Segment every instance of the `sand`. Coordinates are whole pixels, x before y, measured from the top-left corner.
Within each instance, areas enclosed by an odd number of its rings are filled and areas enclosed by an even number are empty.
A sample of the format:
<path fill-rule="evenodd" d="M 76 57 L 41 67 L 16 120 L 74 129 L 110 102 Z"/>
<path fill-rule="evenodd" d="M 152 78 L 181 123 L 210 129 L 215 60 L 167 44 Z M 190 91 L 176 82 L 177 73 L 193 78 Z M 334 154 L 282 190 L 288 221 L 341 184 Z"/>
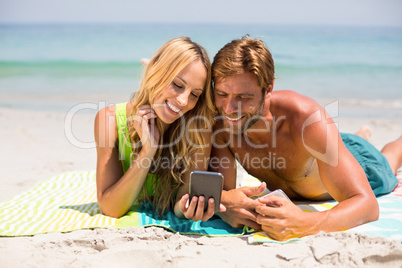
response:
<path fill-rule="evenodd" d="M 213 238 L 175 234 L 156 227 L 150 228 L 129 228 L 118 230 L 101 229 L 76 231 L 64 234 L 58 233 L 39 235 L 30 237 L 0 238 L 0 267 L 162 267 L 308 267 L 379 267 L 402 267 L 402 242 L 388 240 L 384 238 L 346 232 L 325 234 L 321 233 L 298 242 L 286 244 L 263 244 L 251 245 L 247 243 L 247 237 L 217 237 Z M 93 121 L 95 114 L 89 111 L 81 111 L 75 114 L 63 112 L 23 110 L 0 108 L 0 146 L 1 150 L 0 159 L 2 170 L 0 194 L 0 202 L 31 188 L 40 181 L 70 170 L 94 170 L 96 166 L 96 156 L 93 140 Z M 391 118 L 385 119 L 377 117 L 374 118 L 338 118 L 339 129 L 344 132 L 356 132 L 363 124 L 372 128 L 372 143 L 380 150 L 388 141 L 398 138 L 402 131 L 402 118 Z"/>

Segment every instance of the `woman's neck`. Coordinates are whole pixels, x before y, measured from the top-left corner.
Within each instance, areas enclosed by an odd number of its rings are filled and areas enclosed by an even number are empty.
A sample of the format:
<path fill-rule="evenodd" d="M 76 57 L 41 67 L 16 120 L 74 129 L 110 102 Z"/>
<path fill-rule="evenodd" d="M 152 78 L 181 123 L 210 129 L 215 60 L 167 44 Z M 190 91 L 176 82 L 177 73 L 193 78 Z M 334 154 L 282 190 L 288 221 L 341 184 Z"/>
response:
<path fill-rule="evenodd" d="M 168 124 L 164 122 L 158 118 L 156 118 L 156 121 L 161 123 L 162 129 L 164 133 L 167 129 L 168 129 L 170 124 Z"/>

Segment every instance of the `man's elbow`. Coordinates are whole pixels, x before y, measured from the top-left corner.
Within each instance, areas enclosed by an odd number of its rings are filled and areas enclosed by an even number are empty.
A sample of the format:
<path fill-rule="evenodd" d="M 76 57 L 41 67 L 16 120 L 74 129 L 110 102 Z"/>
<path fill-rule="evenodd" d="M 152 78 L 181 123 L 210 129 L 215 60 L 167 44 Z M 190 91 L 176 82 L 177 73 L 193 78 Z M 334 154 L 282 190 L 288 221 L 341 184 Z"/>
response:
<path fill-rule="evenodd" d="M 371 222 L 376 221 L 379 219 L 379 206 L 378 202 L 376 198 L 371 198 L 370 203 L 370 205 L 368 207 L 369 215 L 367 221 L 367 222 Z"/>

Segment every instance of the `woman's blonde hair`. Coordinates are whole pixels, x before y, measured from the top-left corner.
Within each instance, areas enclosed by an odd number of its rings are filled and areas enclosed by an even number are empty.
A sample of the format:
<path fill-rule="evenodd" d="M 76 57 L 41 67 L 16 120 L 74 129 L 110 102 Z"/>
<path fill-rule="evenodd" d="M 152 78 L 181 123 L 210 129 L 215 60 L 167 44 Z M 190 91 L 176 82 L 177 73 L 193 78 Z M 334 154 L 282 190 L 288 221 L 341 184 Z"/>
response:
<path fill-rule="evenodd" d="M 157 125 L 160 135 L 159 147 L 155 155 L 152 168 L 155 176 L 152 181 L 153 187 L 153 193 L 147 192 L 145 183 L 139 201 L 141 202 L 145 200 L 153 203 L 154 210 L 161 216 L 174 207 L 177 189 L 183 184 L 183 174 L 194 166 L 194 155 L 206 146 L 210 146 L 210 141 L 203 138 L 200 131 L 193 131 L 197 129 L 206 129 L 211 128 L 215 111 L 211 89 L 211 66 L 209 58 L 204 48 L 187 37 L 180 37 L 171 40 L 164 44 L 155 54 L 147 66 L 139 88 L 132 98 L 133 108 L 129 116 L 134 116 L 138 106 L 152 104 L 155 98 L 172 83 L 174 78 L 186 67 L 191 63 L 197 60 L 201 60 L 205 67 L 207 74 L 203 92 L 200 96 L 194 108 L 169 125 L 168 129 L 163 130 L 162 123 L 157 119 Z M 141 149 L 141 145 L 139 136 L 132 124 L 128 125 L 128 131 L 133 149 L 133 157 L 135 157 Z M 158 159 L 162 159 L 158 164 Z"/>

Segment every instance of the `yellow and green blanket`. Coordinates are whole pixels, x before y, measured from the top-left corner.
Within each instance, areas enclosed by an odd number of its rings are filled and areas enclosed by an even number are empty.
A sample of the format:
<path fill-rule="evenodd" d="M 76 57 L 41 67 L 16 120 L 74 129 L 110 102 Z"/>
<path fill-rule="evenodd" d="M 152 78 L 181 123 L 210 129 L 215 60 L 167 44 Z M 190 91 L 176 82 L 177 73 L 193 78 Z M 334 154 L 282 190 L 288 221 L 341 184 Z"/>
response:
<path fill-rule="evenodd" d="M 173 212 L 169 212 L 163 219 L 159 219 L 149 204 L 142 205 L 134 204 L 126 215 L 118 219 L 102 215 L 96 200 L 96 191 L 95 172 L 68 172 L 39 183 L 35 188 L 8 200 L 0 204 L 0 236 L 23 236 L 55 232 L 68 232 L 81 229 L 92 228 L 117 228 L 145 226 L 159 226 L 175 232 L 189 234 L 212 235 L 223 236 L 244 234 L 246 230 L 232 228 L 217 217 L 205 222 L 194 222 L 190 220 L 183 220 L 176 217 Z"/>
<path fill-rule="evenodd" d="M 16 196 L 0 204 L 0 236 L 25 236 L 55 232 L 68 232 L 81 229 L 104 228 L 113 228 L 159 226 L 174 232 L 179 232 L 183 234 L 195 234 L 211 236 L 238 236 L 250 233 L 249 243 L 264 242 L 276 242 L 262 232 L 254 233 L 246 227 L 242 229 L 233 228 L 218 217 L 214 217 L 206 222 L 178 219 L 171 211 L 160 220 L 153 212 L 150 204 L 139 205 L 135 203 L 126 215 L 118 219 L 102 215 L 96 199 L 95 171 L 90 172 L 68 172 L 39 183 L 36 187 L 31 190 Z M 380 205 L 380 221 L 369 223 L 353 229 L 358 232 L 402 240 L 402 189 L 401 185 L 392 193 L 378 198 Z M 320 211 L 328 209 L 334 206 L 337 202 L 328 202 L 324 203 L 298 204 L 304 211 Z"/>

